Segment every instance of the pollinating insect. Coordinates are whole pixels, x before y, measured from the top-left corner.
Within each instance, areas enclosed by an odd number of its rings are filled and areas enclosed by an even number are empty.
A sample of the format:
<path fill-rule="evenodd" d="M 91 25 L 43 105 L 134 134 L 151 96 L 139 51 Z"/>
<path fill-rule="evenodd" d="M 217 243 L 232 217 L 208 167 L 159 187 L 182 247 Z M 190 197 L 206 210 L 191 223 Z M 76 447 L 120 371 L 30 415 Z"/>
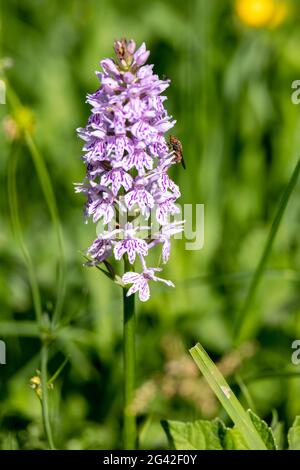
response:
<path fill-rule="evenodd" d="M 180 141 L 176 136 L 172 135 L 170 135 L 169 139 L 169 143 L 170 147 L 174 153 L 174 161 L 177 163 L 181 163 L 184 169 L 186 169 L 186 167 L 183 156 L 183 149 L 182 145 Z"/>

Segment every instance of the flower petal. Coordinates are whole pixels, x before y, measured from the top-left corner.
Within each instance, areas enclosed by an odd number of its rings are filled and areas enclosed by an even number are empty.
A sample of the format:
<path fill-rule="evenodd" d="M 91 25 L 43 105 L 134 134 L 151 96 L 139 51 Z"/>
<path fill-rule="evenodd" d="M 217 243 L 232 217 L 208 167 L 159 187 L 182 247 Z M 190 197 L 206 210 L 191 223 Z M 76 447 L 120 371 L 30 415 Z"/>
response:
<path fill-rule="evenodd" d="M 146 279 L 145 278 L 141 284 L 139 291 L 139 299 L 143 302 L 145 302 L 149 300 L 150 296 L 150 291 L 148 283 Z"/>

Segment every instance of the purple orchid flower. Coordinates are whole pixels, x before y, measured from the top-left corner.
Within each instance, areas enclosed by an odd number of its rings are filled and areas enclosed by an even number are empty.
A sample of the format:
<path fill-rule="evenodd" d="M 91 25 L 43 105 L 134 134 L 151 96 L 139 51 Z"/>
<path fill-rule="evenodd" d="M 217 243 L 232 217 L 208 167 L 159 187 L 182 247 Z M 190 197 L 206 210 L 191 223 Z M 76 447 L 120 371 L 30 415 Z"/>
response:
<path fill-rule="evenodd" d="M 95 93 L 86 95 L 92 110 L 86 126 L 78 129 L 78 135 L 84 142 L 82 158 L 86 166 L 86 177 L 84 183 L 76 185 L 76 192 L 82 192 L 87 198 L 85 213 L 87 217 L 91 217 L 94 223 L 101 221 L 104 233 L 99 234 L 88 250 L 88 254 L 92 259 L 92 264 L 107 262 L 112 256 L 116 261 L 126 256 L 132 265 L 138 258 L 141 265 L 141 272 L 126 272 L 123 277 L 124 284 L 133 284 L 128 291 L 128 296 L 137 291 L 142 302 L 148 300 L 150 295 L 149 281 L 162 282 L 173 287 L 173 282 L 155 276 L 159 268 L 147 268 L 146 259 L 151 249 L 158 245 L 162 246 L 162 260 L 165 264 L 170 257 L 171 236 L 183 230 L 183 221 L 172 223 L 170 219 L 180 211 L 175 202 L 180 196 L 180 190 L 168 174 L 169 168 L 175 163 L 173 153 L 169 148 L 164 134 L 174 126 L 175 122 L 169 115 L 164 105 L 167 98 L 162 94 L 168 88 L 170 80 L 161 80 L 153 71 L 153 65 L 146 65 L 149 53 L 144 42 L 137 50 L 134 40 L 115 41 L 114 47 L 118 60 L 108 58 L 101 61 L 102 71 L 96 73 L 101 85 Z M 153 213 L 156 218 L 155 233 L 142 238 L 142 229 L 119 220 L 126 212 L 134 213 L 134 217 L 142 216 L 148 219 Z M 116 229 L 111 228 L 115 216 L 115 225 Z"/>

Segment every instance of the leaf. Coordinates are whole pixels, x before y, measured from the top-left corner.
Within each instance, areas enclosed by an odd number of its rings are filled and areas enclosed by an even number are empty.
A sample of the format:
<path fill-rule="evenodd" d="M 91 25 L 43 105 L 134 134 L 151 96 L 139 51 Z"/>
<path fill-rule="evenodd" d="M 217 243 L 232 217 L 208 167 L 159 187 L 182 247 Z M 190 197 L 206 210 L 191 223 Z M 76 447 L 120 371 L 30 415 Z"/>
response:
<path fill-rule="evenodd" d="M 108 263 L 104 261 L 104 263 L 106 267 L 108 270 L 106 270 L 101 267 L 100 268 L 100 264 L 96 264 L 96 262 L 89 257 L 84 254 L 83 253 L 83 257 L 87 260 L 85 264 L 83 265 L 87 266 L 91 266 L 95 267 L 105 275 L 111 280 L 114 280 L 115 278 L 115 274 L 113 270 L 113 267 Z"/>
<path fill-rule="evenodd" d="M 284 449 L 285 439 L 284 426 L 283 422 L 279 421 L 278 416 L 277 410 L 273 410 L 272 413 L 272 418 L 271 427 L 276 445 L 277 449 L 278 450 L 282 450 Z"/>
<path fill-rule="evenodd" d="M 30 252 L 27 247 L 24 239 L 21 221 L 20 220 L 20 215 L 17 191 L 17 182 L 16 177 L 18 158 L 18 152 L 12 151 L 11 158 L 9 159 L 8 170 L 8 198 L 13 230 L 14 235 L 18 242 L 27 268 L 29 284 L 30 284 L 33 302 L 37 323 L 40 323 L 42 319 L 42 308 L 41 297 L 37 278 L 35 269 Z"/>
<path fill-rule="evenodd" d="M 272 430 L 265 421 L 264 421 L 259 417 L 251 410 L 247 410 L 247 411 L 257 431 L 260 435 L 264 442 L 268 450 L 277 450 L 277 448 Z"/>
<path fill-rule="evenodd" d="M 294 421 L 293 426 L 289 429 L 288 434 L 288 438 L 289 450 L 300 450 L 300 416 L 297 416 Z"/>
<path fill-rule="evenodd" d="M 56 234 L 57 242 L 57 260 L 58 264 L 57 279 L 57 291 L 56 300 L 53 318 L 53 324 L 56 324 L 62 312 L 62 308 L 65 292 L 65 274 L 66 276 L 65 259 L 61 223 L 59 217 L 57 203 L 55 193 L 49 173 L 43 157 L 35 143 L 33 138 L 27 130 L 25 133 L 25 141 L 32 158 L 40 184 L 50 215 L 54 230 Z"/>
<path fill-rule="evenodd" d="M 193 422 L 163 421 L 162 425 L 168 437 L 171 447 L 177 450 L 251 450 L 240 431 L 236 426 L 232 428 L 227 428 L 221 420 L 216 419 L 211 421 L 203 420 L 198 420 Z M 274 438 L 271 430 L 265 422 L 259 418 L 259 417 L 249 409 L 248 414 L 256 429 L 262 438 L 269 450 L 276 450 Z"/>
<path fill-rule="evenodd" d="M 205 420 L 199 420 L 192 422 L 168 421 L 162 421 L 162 425 L 168 437 L 171 447 L 177 450 L 223 450 L 219 434 L 220 430 L 220 421 L 218 420 L 209 421 Z"/>
<path fill-rule="evenodd" d="M 33 321 L 29 321 L 6 321 L 0 322 L 0 328 L 1 336 L 5 337 L 12 336 L 36 337 L 39 337 L 40 333 L 37 323 Z"/>
<path fill-rule="evenodd" d="M 224 442 L 224 450 L 250 450 L 238 429 L 235 427 L 233 428 L 227 428 L 226 431 Z"/>
<path fill-rule="evenodd" d="M 284 423 L 279 421 L 273 429 L 273 433 L 274 439 L 276 446 L 277 450 L 283 450 L 284 448 L 284 444 L 286 440 L 286 437 L 284 431 Z"/>
<path fill-rule="evenodd" d="M 261 437 L 266 446 L 268 450 L 277 450 L 277 448 L 272 430 L 265 421 L 264 421 L 251 410 L 250 409 L 246 411 L 250 417 L 253 424 L 255 428 Z M 250 450 L 248 446 L 240 432 L 236 427 L 232 428 L 227 428 L 224 441 L 224 450 Z"/>
<path fill-rule="evenodd" d="M 54 383 L 57 379 L 67 364 L 70 358 L 68 357 L 65 358 L 65 359 L 53 375 L 48 381 L 48 385 L 50 385 Z"/>

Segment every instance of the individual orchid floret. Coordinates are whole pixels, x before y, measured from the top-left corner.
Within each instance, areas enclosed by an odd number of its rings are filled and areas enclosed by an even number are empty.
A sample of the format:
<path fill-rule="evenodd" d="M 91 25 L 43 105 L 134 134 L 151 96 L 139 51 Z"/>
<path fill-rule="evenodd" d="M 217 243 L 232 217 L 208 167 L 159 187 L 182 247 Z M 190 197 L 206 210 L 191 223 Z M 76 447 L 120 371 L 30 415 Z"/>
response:
<path fill-rule="evenodd" d="M 173 283 L 169 280 L 163 279 L 155 275 L 155 272 L 162 270 L 158 268 L 145 268 L 145 270 L 141 273 L 132 272 L 128 272 L 123 275 L 122 280 L 125 285 L 132 284 L 130 288 L 127 293 L 127 297 L 134 293 L 138 292 L 139 298 L 142 302 L 149 300 L 150 296 L 150 290 L 148 284 L 150 280 L 162 282 L 171 287 L 175 287 Z"/>
<path fill-rule="evenodd" d="M 132 224 L 127 224 L 123 233 L 124 238 L 116 243 L 114 247 L 114 255 L 116 260 L 120 260 L 126 252 L 127 254 L 130 265 L 134 263 L 137 255 L 143 258 L 148 255 L 148 243 L 143 239 L 138 237 L 138 232 L 141 230 L 133 228 Z M 141 227 L 147 229 L 149 227 Z"/>

